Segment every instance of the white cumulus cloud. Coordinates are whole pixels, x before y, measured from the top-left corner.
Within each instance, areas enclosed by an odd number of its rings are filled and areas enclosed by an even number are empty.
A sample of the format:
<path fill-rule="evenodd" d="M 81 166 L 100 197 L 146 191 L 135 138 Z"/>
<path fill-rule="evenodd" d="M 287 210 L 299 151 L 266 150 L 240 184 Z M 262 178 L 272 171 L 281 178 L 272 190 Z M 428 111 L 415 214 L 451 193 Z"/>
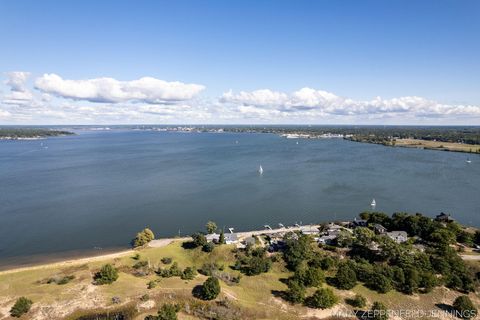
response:
<path fill-rule="evenodd" d="M 289 94 L 265 89 L 248 92 L 242 91 L 236 94 L 231 91 L 225 92 L 220 98 L 221 102 L 235 106 L 240 113 L 244 113 L 248 110 L 249 114 L 255 113 L 266 115 L 270 113 L 274 115 L 279 113 L 288 114 L 294 113 L 298 114 L 302 113 L 311 117 L 329 115 L 349 116 L 362 115 L 406 114 L 414 116 L 422 116 L 439 117 L 451 115 L 467 115 L 480 116 L 480 106 L 443 104 L 435 101 L 420 97 L 410 96 L 388 99 L 377 97 L 371 100 L 357 100 L 341 97 L 329 92 L 310 88 L 304 88 Z"/>
<path fill-rule="evenodd" d="M 61 97 L 76 100 L 81 100 L 93 102 L 112 103 L 129 102 L 127 101 L 140 102 L 151 104 L 166 104 L 189 100 L 193 98 L 206 88 L 203 85 L 195 84 L 188 84 L 176 81 L 174 82 L 169 82 L 150 77 L 143 77 L 137 80 L 127 81 L 121 81 L 111 78 L 99 78 L 83 80 L 67 80 L 55 74 L 45 74 L 35 80 L 35 87 L 43 92 L 52 94 Z"/>
<path fill-rule="evenodd" d="M 28 72 L 15 71 L 6 73 L 8 79 L 5 81 L 6 85 L 10 87 L 11 91 L 20 92 L 28 91 L 27 90 L 25 84 L 30 75 L 30 73 Z"/>

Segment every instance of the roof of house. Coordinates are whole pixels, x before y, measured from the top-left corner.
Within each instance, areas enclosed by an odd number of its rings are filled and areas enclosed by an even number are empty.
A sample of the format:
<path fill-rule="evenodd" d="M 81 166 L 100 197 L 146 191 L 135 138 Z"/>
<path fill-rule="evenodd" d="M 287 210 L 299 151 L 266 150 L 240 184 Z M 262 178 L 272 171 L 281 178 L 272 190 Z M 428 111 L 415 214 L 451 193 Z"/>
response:
<path fill-rule="evenodd" d="M 387 235 L 391 237 L 402 237 L 407 238 L 408 236 L 407 232 L 403 231 L 390 231 L 392 232 L 388 232 Z"/>
<path fill-rule="evenodd" d="M 213 234 L 208 234 L 205 236 L 207 240 L 208 241 L 219 240 L 220 235 L 216 233 L 211 233 Z"/>
<path fill-rule="evenodd" d="M 227 233 L 223 236 L 225 236 L 225 241 L 237 241 L 238 238 L 236 233 Z"/>

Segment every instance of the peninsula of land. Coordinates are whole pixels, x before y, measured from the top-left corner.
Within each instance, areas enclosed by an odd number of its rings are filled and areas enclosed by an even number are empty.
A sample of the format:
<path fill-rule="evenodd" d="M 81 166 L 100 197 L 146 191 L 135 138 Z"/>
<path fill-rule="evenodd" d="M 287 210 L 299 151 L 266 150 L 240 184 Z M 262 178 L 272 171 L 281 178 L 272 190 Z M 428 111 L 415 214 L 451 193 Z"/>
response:
<path fill-rule="evenodd" d="M 261 230 L 245 232 L 220 231 L 214 222 L 207 222 L 205 230 L 184 238 L 155 239 L 154 233 L 148 228 L 140 231 L 132 241 L 133 249 L 107 255 L 10 270 L 0 272 L 0 320 L 15 314 L 31 319 L 272 319 L 323 319 L 334 317 L 345 319 L 356 319 L 361 314 L 377 313 L 387 314 L 393 319 L 408 319 L 404 310 L 428 313 L 428 319 L 447 319 L 455 315 L 476 314 L 480 301 L 475 292 L 479 291 L 480 255 L 477 251 L 480 241 L 480 232 L 473 228 L 460 225 L 450 215 L 442 213 L 433 219 L 419 214 L 396 213 L 392 216 L 377 212 L 365 212 L 352 221 L 332 222 L 313 225 L 272 228 L 268 226 Z M 169 314 L 171 318 L 162 317 Z"/>

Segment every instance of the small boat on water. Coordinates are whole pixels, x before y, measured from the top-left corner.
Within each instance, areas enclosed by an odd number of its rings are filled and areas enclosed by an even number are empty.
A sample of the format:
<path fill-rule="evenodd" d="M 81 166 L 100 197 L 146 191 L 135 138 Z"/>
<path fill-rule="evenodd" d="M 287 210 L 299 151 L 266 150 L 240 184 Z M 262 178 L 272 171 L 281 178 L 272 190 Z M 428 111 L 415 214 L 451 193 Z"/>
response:
<path fill-rule="evenodd" d="M 262 175 L 264 171 L 261 165 L 260 164 L 258 171 L 260 175 Z"/>
<path fill-rule="evenodd" d="M 373 199 L 372 200 L 371 204 L 370 204 L 372 208 L 376 207 L 376 201 L 377 200 Z"/>
<path fill-rule="evenodd" d="M 471 161 L 472 160 L 468 159 L 467 158 L 466 163 L 471 163 Z"/>

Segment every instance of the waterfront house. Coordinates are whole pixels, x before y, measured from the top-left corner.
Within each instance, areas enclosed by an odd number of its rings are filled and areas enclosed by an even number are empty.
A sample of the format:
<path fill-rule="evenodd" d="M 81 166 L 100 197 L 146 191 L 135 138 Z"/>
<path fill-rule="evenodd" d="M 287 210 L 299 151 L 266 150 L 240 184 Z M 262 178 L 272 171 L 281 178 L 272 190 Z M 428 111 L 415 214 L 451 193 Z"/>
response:
<path fill-rule="evenodd" d="M 225 239 L 225 243 L 228 244 L 233 244 L 238 242 L 238 238 L 236 233 L 227 233 L 224 235 Z"/>
<path fill-rule="evenodd" d="M 317 241 L 319 244 L 330 245 L 334 245 L 335 243 L 336 238 L 337 240 L 338 235 L 324 235 L 320 237 L 319 237 Z"/>
<path fill-rule="evenodd" d="M 367 220 L 360 219 L 356 219 L 356 217 L 350 224 L 351 228 L 362 227 L 367 227 Z"/>
<path fill-rule="evenodd" d="M 440 214 L 436 216 L 435 220 L 439 222 L 443 222 L 447 223 L 456 221 L 450 216 L 452 215 L 441 212 Z"/>
<path fill-rule="evenodd" d="M 387 229 L 383 226 L 379 224 L 376 224 L 373 226 L 374 230 L 375 233 L 380 235 L 381 234 L 385 234 L 387 231 Z"/>
<path fill-rule="evenodd" d="M 208 243 L 209 242 L 218 243 L 219 241 L 220 235 L 216 233 L 211 233 L 213 234 L 208 234 L 205 236 Z"/>
<path fill-rule="evenodd" d="M 315 235 L 319 233 L 319 229 L 317 227 L 311 226 L 304 226 L 300 227 L 300 230 L 303 234 L 308 235 Z"/>
<path fill-rule="evenodd" d="M 386 233 L 387 236 L 393 240 L 398 243 L 402 243 L 407 241 L 408 240 L 408 236 L 407 232 L 403 231 L 394 231 Z"/>

